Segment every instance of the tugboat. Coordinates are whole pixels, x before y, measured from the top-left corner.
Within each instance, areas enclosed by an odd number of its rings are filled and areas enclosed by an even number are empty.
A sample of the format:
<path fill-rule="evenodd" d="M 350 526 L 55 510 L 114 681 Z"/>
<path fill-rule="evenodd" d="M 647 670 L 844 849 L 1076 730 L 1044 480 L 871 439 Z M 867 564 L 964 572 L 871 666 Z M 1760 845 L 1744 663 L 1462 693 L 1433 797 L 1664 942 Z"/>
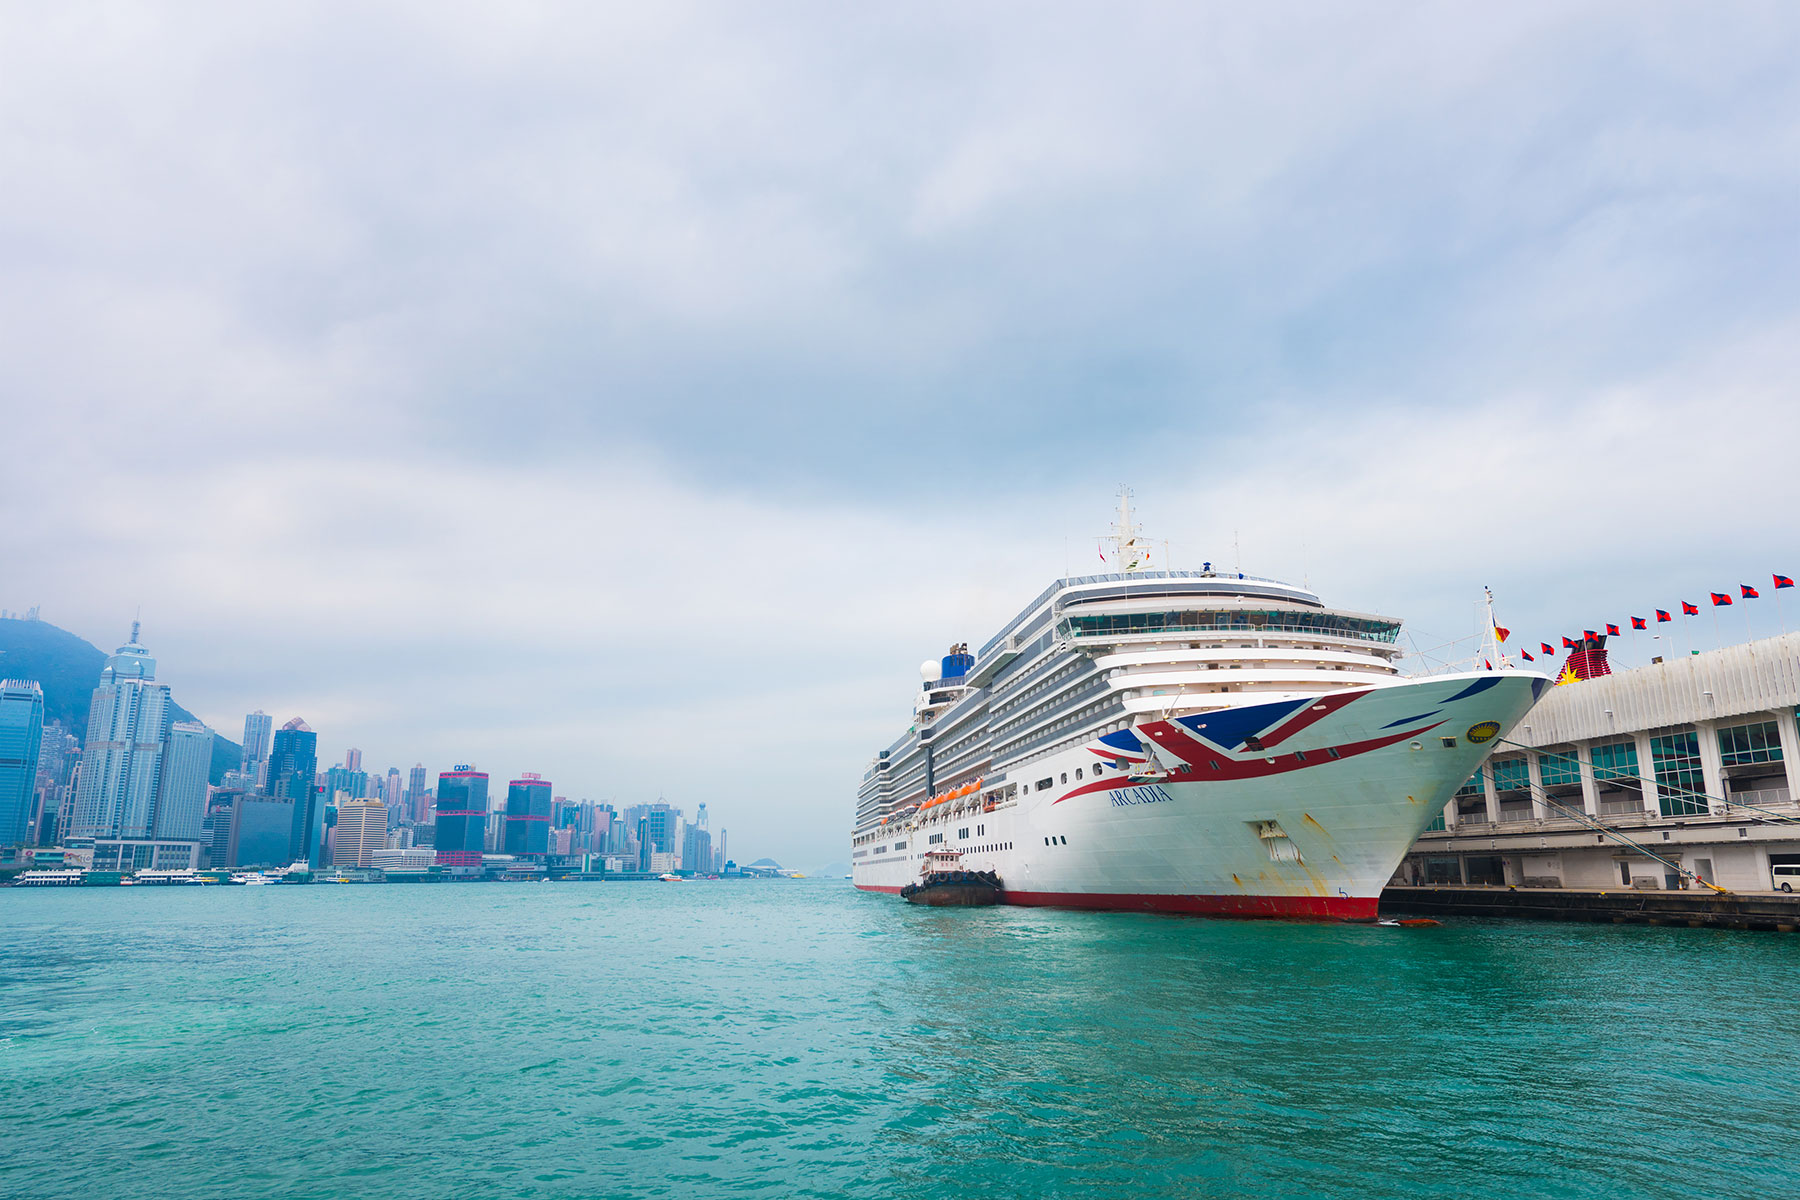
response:
<path fill-rule="evenodd" d="M 970 871 L 962 868 L 960 851 L 945 849 L 931 851 L 925 857 L 920 882 L 903 887 L 899 895 L 908 903 L 931 906 L 986 906 L 1001 903 L 1004 886 L 994 871 Z"/>

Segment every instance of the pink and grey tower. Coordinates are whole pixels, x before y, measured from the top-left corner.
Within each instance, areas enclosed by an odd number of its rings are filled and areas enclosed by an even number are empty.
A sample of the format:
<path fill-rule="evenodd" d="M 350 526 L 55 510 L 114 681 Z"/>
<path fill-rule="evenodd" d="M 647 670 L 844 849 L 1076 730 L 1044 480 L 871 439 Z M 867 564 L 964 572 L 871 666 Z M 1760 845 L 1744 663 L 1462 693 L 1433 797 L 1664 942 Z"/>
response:
<path fill-rule="evenodd" d="M 436 863 L 457 873 L 477 872 L 482 868 L 487 820 L 489 775 L 460 764 L 451 770 L 440 773 L 436 798 L 435 836 Z"/>
<path fill-rule="evenodd" d="M 520 858 L 541 860 L 548 854 L 553 800 L 551 783 L 535 773 L 527 772 L 510 782 L 506 803 L 503 848 L 505 853 Z"/>

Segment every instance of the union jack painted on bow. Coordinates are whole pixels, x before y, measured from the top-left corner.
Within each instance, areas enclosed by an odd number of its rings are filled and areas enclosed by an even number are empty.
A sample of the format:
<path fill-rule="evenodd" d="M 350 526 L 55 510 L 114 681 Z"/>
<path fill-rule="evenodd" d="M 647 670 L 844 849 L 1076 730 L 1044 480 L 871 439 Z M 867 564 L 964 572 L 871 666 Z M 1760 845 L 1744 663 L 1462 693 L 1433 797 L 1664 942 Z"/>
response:
<path fill-rule="evenodd" d="M 1296 700 L 1142 722 L 1133 729 L 1107 734 L 1088 750 L 1131 774 L 1125 783 L 1104 778 L 1071 790 L 1054 803 L 1082 795 L 1159 781 L 1196 782 L 1253 779 L 1304 769 L 1381 749 L 1436 728 L 1444 722 L 1431 720 L 1442 706 L 1389 723 L 1387 729 L 1403 726 L 1398 732 L 1307 751 L 1270 752 L 1300 732 L 1370 693 L 1370 688 Z M 1498 682 L 1496 678 L 1477 681 L 1443 704 L 1475 694 Z M 1138 767 L 1162 767 L 1153 778 L 1130 769 Z"/>

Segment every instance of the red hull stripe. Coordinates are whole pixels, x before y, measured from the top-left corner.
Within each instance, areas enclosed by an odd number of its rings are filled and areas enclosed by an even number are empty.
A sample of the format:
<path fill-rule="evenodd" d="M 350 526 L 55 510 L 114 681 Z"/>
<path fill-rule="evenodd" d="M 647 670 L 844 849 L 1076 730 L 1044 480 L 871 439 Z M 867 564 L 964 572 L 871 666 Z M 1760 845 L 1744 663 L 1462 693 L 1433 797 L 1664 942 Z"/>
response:
<path fill-rule="evenodd" d="M 1378 898 L 1295 896 L 1253 896 L 1099 893 L 1027 892 L 1010 890 L 1004 891 L 1004 902 L 1010 905 L 1120 911 L 1137 911 L 1244 917 L 1368 921 L 1377 919 Z M 898 895 L 900 887 L 858 884 L 859 890 Z"/>

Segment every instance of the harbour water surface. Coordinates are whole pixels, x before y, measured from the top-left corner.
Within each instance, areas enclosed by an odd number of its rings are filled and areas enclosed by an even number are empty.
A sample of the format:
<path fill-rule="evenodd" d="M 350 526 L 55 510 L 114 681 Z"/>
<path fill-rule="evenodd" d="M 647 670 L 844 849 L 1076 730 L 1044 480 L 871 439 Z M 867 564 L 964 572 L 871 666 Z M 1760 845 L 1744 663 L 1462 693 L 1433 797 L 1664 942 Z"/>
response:
<path fill-rule="evenodd" d="M 1102 1197 L 1782 1196 L 1800 1193 L 1800 937 L 1720 931 L 1462 922 L 1435 929 L 1259 923 L 1037 910 L 919 910 L 832 881 L 0 891 L 0 1195 L 11 1197 L 908 1197 Z"/>

